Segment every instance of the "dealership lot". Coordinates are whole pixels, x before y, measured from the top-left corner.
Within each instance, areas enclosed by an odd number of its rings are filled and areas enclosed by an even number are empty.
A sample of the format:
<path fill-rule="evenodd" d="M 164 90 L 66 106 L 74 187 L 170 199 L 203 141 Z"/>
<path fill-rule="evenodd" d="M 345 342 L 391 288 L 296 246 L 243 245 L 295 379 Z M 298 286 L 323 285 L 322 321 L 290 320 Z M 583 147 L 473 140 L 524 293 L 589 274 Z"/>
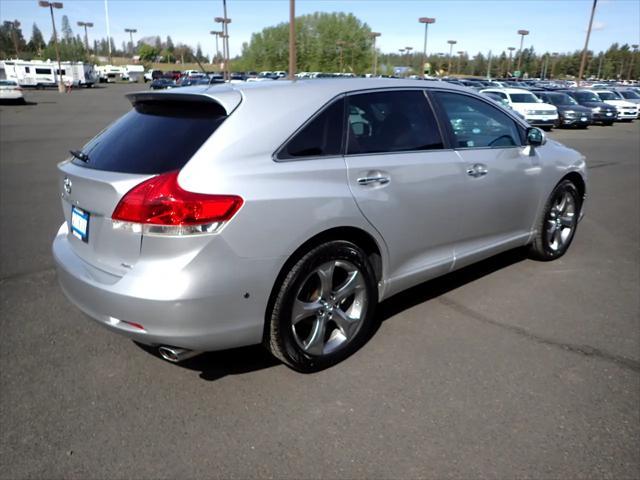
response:
<path fill-rule="evenodd" d="M 284 477 L 293 478 L 436 477 L 633 478 L 640 472 L 640 327 L 639 315 L 640 167 L 640 122 L 570 131 L 555 130 L 550 136 L 587 155 L 591 183 L 587 211 L 570 252 L 557 262 L 539 263 L 528 260 L 519 252 L 510 252 L 399 295 L 380 306 L 381 326 L 371 340 L 360 352 L 333 368 L 313 375 L 300 375 L 273 361 L 259 346 L 207 354 L 174 366 L 127 340 L 100 328 L 67 302 L 57 286 L 49 245 L 62 219 L 55 164 L 129 108 L 124 93 L 145 87 L 119 84 L 61 95 L 53 91 L 26 92 L 29 105 L 0 107 L 0 477 L 128 478 L 133 477 Z"/>

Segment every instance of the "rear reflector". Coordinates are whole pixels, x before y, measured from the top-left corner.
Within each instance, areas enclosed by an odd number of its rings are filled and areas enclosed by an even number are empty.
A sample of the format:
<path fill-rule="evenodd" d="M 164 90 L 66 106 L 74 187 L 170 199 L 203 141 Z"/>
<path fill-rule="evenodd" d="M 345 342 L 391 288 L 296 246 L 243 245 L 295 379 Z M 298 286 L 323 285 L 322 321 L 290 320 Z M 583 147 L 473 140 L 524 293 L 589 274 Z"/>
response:
<path fill-rule="evenodd" d="M 178 171 L 173 171 L 152 178 L 134 187 L 120 200 L 112 215 L 115 228 L 125 228 L 149 234 L 185 235 L 199 233 L 216 233 L 224 223 L 230 220 L 244 203 L 241 197 L 232 195 L 213 195 L 189 192 L 181 188 L 177 183 Z"/>

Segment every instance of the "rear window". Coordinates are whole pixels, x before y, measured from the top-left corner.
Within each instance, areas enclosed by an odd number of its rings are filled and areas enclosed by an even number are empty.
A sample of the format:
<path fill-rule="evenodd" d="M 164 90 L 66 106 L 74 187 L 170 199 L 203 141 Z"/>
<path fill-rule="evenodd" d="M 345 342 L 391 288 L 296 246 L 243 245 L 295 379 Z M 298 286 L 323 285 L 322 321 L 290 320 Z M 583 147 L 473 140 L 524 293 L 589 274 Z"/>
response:
<path fill-rule="evenodd" d="M 194 154 L 227 117 L 221 105 L 211 102 L 189 102 L 165 101 L 137 103 L 133 109 L 104 130 L 83 147 L 82 152 L 89 157 L 87 163 L 74 159 L 75 164 L 95 169 L 124 173 L 145 174 L 163 173 L 182 168 Z"/>

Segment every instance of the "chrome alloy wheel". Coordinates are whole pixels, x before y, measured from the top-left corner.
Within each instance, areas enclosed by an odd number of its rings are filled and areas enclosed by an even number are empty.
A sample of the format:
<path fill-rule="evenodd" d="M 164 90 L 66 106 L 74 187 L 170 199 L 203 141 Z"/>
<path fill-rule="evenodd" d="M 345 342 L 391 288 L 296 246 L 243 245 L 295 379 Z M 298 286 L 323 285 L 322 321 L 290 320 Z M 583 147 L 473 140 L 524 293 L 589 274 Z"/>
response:
<path fill-rule="evenodd" d="M 565 190 L 560 192 L 550 209 L 545 221 L 546 231 L 546 237 L 548 248 L 554 252 L 561 251 L 570 240 L 575 229 L 577 220 L 576 211 L 576 201 L 574 197 L 570 192 Z"/>
<path fill-rule="evenodd" d="M 322 264 L 311 272 L 302 283 L 295 297 L 291 314 L 291 321 L 294 339 L 300 348 L 310 356 L 319 356 L 329 354 L 345 346 L 356 336 L 366 316 L 369 301 L 364 274 L 352 263 L 345 260 L 332 260 Z"/>

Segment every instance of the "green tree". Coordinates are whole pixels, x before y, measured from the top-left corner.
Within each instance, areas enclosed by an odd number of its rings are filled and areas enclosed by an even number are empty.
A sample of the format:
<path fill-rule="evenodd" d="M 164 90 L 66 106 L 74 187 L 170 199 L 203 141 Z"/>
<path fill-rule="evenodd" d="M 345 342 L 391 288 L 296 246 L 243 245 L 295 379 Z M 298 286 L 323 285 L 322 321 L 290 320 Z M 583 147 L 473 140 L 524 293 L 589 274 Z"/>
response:
<path fill-rule="evenodd" d="M 41 56 L 43 50 L 46 45 L 44 38 L 41 31 L 35 23 L 33 23 L 31 37 L 27 47 L 31 52 L 38 56 Z"/>
<path fill-rule="evenodd" d="M 138 49 L 138 53 L 141 61 L 153 62 L 160 54 L 160 50 L 153 46 L 146 44 L 142 44 Z"/>

